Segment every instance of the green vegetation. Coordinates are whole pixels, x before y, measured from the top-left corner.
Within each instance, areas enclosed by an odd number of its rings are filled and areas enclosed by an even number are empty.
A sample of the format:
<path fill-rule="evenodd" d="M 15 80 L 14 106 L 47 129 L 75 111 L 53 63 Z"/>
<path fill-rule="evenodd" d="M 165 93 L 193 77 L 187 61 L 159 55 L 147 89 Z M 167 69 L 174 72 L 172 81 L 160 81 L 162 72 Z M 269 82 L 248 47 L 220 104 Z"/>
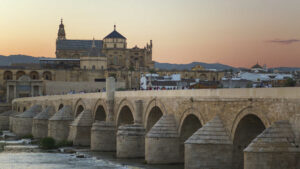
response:
<path fill-rule="evenodd" d="M 39 141 L 39 147 L 43 149 L 51 149 L 63 147 L 68 147 L 73 146 L 73 142 L 71 141 L 64 140 L 57 142 L 51 137 L 47 137 L 42 139 Z"/>
<path fill-rule="evenodd" d="M 21 138 L 24 139 L 31 139 L 32 140 L 33 139 L 33 135 L 31 134 L 27 134 L 29 135 L 25 135 Z"/>
<path fill-rule="evenodd" d="M 56 148 L 55 141 L 54 139 L 50 137 L 46 137 L 46 138 L 41 139 L 39 145 L 40 148 L 45 149 L 52 149 Z"/>
<path fill-rule="evenodd" d="M 284 84 L 285 87 L 292 87 L 296 85 L 296 81 L 291 78 L 290 78 L 286 79 L 286 80 Z"/>
<path fill-rule="evenodd" d="M 63 140 L 58 142 L 57 142 L 56 146 L 57 148 L 62 147 L 68 147 L 73 146 L 73 142 L 71 141 Z"/>

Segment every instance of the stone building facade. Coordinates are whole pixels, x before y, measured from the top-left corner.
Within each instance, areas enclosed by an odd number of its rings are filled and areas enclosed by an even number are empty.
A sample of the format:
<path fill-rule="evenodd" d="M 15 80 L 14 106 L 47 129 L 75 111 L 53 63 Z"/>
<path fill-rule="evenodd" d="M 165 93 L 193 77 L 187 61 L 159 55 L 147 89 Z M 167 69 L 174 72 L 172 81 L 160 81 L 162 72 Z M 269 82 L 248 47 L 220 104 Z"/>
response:
<path fill-rule="evenodd" d="M 102 40 L 74 40 L 68 39 L 67 40 L 63 22 L 61 21 L 58 32 L 58 36 L 56 42 L 56 58 L 73 59 L 79 59 L 84 60 L 82 67 L 99 69 L 120 70 L 145 70 L 154 68 L 154 63 L 152 60 L 152 40 L 150 40 L 150 44 L 147 44 L 144 48 L 140 48 L 136 46 L 132 48 L 127 48 L 127 39 L 121 34 L 116 30 L 116 26 L 114 26 L 114 30 L 109 34 Z M 107 66 L 104 66 L 106 61 Z"/>
<path fill-rule="evenodd" d="M 106 77 L 114 77 L 118 83 L 123 84 L 121 89 L 134 90 L 140 88 L 140 79 L 143 74 L 146 74 L 154 71 L 161 76 L 176 74 L 180 74 L 182 78 L 197 78 L 204 81 L 220 81 L 225 72 L 223 71 L 191 70 L 193 71 L 182 70 L 170 71 L 154 69 L 154 63 L 152 60 L 152 52 L 153 46 L 152 41 L 143 48 L 140 48 L 136 46 L 132 48 L 127 48 L 127 39 L 117 31 L 115 26 L 112 32 L 101 40 L 76 40 L 68 39 L 67 40 L 63 22 L 60 23 L 56 43 L 56 58 L 40 59 L 40 64 L 27 66 L 24 64 L 16 66 L 12 66 L 0 67 L 0 102 L 8 101 L 15 96 L 16 92 L 9 92 L 11 96 L 7 97 L 9 88 L 13 91 L 13 84 L 8 85 L 8 81 L 14 81 L 21 84 L 20 78 L 24 75 L 28 76 L 31 79 L 28 81 L 41 81 L 42 84 L 39 90 L 43 90 L 38 95 L 46 95 L 45 89 L 47 89 L 46 83 L 50 81 L 52 87 L 56 81 L 59 84 L 75 83 L 70 86 L 81 88 L 82 82 L 88 82 L 92 83 L 99 82 L 105 82 Z M 60 88 L 59 91 L 63 91 L 65 89 Z"/>

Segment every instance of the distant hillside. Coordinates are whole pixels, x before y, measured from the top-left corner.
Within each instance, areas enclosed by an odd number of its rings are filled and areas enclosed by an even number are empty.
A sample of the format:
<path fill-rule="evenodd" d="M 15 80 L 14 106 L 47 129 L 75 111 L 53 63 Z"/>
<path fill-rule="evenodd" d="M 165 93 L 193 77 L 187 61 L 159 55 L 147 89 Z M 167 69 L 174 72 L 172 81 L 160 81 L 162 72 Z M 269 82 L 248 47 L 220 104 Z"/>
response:
<path fill-rule="evenodd" d="M 241 69 L 246 69 L 244 68 L 236 68 L 231 66 L 218 63 L 212 63 L 212 64 L 200 62 L 194 62 L 187 64 L 177 64 L 163 63 L 155 62 L 155 68 L 159 69 L 168 70 L 191 70 L 191 68 L 197 65 L 201 65 L 202 66 L 206 69 L 226 70 L 232 69 L 234 71 L 238 71 Z M 24 55 L 14 55 L 6 56 L 0 55 L 0 66 L 9 66 L 13 63 L 39 63 L 39 59 L 43 58 L 47 58 L 45 57 L 35 57 Z M 295 67 L 278 67 L 274 68 L 269 68 L 272 70 L 277 70 L 285 72 L 298 71 L 300 71 L 300 66 L 299 68 Z"/>
<path fill-rule="evenodd" d="M 272 70 L 277 70 L 281 72 L 287 72 L 300 71 L 300 68 L 298 67 L 299 68 L 295 67 L 277 67 L 275 68 L 269 68 Z"/>
<path fill-rule="evenodd" d="M 35 57 L 24 55 L 14 55 L 6 56 L 0 55 L 0 66 L 9 66 L 13 63 L 39 63 L 39 59 L 45 57 Z"/>
<path fill-rule="evenodd" d="M 206 69 L 226 70 L 233 69 L 231 70 L 236 70 L 238 69 L 231 66 L 226 65 L 217 63 L 212 63 L 212 64 L 200 62 L 194 62 L 187 64 L 177 64 L 163 63 L 155 62 L 155 68 L 167 70 L 174 70 L 172 69 L 181 70 L 191 70 L 191 68 L 197 65 L 200 65 Z"/>

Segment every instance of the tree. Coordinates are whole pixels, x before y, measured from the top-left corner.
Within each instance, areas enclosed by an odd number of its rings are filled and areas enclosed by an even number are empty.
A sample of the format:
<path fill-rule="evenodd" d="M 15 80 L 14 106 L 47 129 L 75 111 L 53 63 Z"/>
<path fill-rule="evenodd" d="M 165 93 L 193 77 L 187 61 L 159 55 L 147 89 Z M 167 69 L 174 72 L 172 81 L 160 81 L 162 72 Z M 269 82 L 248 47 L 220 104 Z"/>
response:
<path fill-rule="evenodd" d="M 292 87 L 296 85 L 296 81 L 291 78 L 290 78 L 286 79 L 286 80 L 284 84 L 285 87 Z"/>

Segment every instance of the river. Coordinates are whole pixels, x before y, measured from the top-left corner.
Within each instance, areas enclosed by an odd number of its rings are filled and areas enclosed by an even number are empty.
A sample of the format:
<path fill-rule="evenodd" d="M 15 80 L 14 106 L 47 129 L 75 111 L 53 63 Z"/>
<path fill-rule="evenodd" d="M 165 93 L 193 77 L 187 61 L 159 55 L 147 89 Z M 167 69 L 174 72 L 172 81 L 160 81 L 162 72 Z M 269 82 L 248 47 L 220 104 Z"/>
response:
<path fill-rule="evenodd" d="M 75 154 L 51 153 L 44 153 L 40 152 L 36 153 L 24 152 L 0 152 L 0 169 L 184 169 L 183 165 L 146 165 L 143 159 L 118 159 L 114 158 L 114 154 L 112 153 L 80 152 L 85 155 L 85 158 L 77 158 Z"/>

